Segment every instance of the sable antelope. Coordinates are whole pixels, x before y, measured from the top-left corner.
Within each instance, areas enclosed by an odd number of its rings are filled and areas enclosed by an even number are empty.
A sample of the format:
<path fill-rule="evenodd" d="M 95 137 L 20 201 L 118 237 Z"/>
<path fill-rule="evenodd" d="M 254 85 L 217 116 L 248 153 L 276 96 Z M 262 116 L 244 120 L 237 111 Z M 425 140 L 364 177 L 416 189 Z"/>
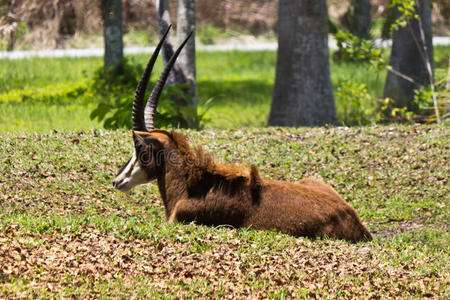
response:
<path fill-rule="evenodd" d="M 314 237 L 327 237 L 348 240 L 354 242 L 371 240 L 371 235 L 362 223 L 354 209 L 346 202 L 329 186 L 317 180 L 308 178 L 296 183 L 282 182 L 260 178 L 257 167 L 253 165 L 249 166 L 221 165 L 199 147 L 192 149 L 183 134 L 154 129 L 155 114 L 159 97 L 168 75 L 180 52 L 190 36 L 178 48 L 167 64 L 152 91 L 144 111 L 144 96 L 149 77 L 162 44 L 170 28 L 169 27 L 150 59 L 136 89 L 132 111 L 133 138 L 135 147 L 133 156 L 120 171 L 113 183 L 114 188 L 125 192 L 136 186 L 156 179 L 165 208 L 168 222 L 195 222 L 207 225 L 230 225 L 236 228 L 242 226 L 263 229 L 275 230 L 297 236 Z"/>

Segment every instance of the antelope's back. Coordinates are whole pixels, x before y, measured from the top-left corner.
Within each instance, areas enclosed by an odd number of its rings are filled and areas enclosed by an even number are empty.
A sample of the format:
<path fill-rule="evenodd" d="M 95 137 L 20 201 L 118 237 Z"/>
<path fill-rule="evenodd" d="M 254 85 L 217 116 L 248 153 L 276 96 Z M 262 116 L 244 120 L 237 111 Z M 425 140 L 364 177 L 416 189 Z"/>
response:
<path fill-rule="evenodd" d="M 263 228 L 275 228 L 283 232 L 298 236 L 317 237 L 322 237 L 327 236 L 333 238 L 346 239 L 354 242 L 364 240 L 371 240 L 370 234 L 360 220 L 355 210 L 335 191 L 328 185 L 320 181 L 313 179 L 304 179 L 297 183 L 283 182 L 279 181 L 265 180 L 261 190 L 258 208 L 254 216 L 253 221 Z"/>

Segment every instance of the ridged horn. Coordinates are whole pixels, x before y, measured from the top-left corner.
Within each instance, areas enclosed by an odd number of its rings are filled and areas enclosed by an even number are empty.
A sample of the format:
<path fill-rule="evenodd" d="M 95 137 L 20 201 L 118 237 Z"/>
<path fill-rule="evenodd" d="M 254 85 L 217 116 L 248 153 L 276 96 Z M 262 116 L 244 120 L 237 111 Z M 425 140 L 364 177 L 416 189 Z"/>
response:
<path fill-rule="evenodd" d="M 132 124 L 133 130 L 140 131 L 146 131 L 146 128 L 144 118 L 145 93 L 151 74 L 153 68 L 156 60 L 158 56 L 163 43 L 166 38 L 171 27 L 170 24 L 167 29 L 154 51 L 140 79 L 136 88 L 135 93 L 132 110 Z"/>
<path fill-rule="evenodd" d="M 154 129 L 154 123 L 155 117 L 158 101 L 162 92 L 162 90 L 170 72 L 178 56 L 185 45 L 191 36 L 192 36 L 193 32 L 191 32 L 179 47 L 167 63 L 164 69 L 155 85 L 153 89 L 146 105 L 144 115 L 146 128 L 150 129 Z"/>

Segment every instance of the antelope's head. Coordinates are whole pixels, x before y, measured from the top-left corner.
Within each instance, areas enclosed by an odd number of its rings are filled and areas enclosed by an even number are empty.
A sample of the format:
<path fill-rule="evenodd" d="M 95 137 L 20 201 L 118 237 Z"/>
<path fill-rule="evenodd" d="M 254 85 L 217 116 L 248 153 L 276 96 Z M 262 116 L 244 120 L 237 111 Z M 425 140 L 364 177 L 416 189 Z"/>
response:
<path fill-rule="evenodd" d="M 180 52 L 192 34 L 187 37 L 169 60 L 154 87 L 146 104 L 144 102 L 146 88 L 154 65 L 162 45 L 170 29 L 170 25 L 157 46 L 144 71 L 136 88 L 132 110 L 132 116 L 133 136 L 134 146 L 133 155 L 121 169 L 113 182 L 113 186 L 120 191 L 126 192 L 138 185 L 147 183 L 156 178 L 161 173 L 164 154 L 164 150 L 170 141 L 169 136 L 160 130 L 155 130 L 154 123 L 158 101 L 165 83 L 172 68 Z"/>

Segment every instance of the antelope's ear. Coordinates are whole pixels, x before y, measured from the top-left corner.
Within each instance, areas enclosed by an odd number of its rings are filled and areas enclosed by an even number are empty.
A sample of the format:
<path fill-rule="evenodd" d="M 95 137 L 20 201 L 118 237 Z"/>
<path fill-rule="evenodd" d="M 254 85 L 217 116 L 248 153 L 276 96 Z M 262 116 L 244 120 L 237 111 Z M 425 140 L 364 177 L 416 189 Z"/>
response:
<path fill-rule="evenodd" d="M 148 147 L 148 143 L 144 137 L 134 131 L 133 132 L 133 140 L 136 148 Z"/>
<path fill-rule="evenodd" d="M 141 134 L 141 133 L 134 131 L 133 132 L 133 138 L 136 150 L 140 150 L 144 149 L 146 150 L 149 148 L 156 149 L 154 148 L 159 149 L 163 148 L 163 143 L 157 138 L 146 133 Z"/>

